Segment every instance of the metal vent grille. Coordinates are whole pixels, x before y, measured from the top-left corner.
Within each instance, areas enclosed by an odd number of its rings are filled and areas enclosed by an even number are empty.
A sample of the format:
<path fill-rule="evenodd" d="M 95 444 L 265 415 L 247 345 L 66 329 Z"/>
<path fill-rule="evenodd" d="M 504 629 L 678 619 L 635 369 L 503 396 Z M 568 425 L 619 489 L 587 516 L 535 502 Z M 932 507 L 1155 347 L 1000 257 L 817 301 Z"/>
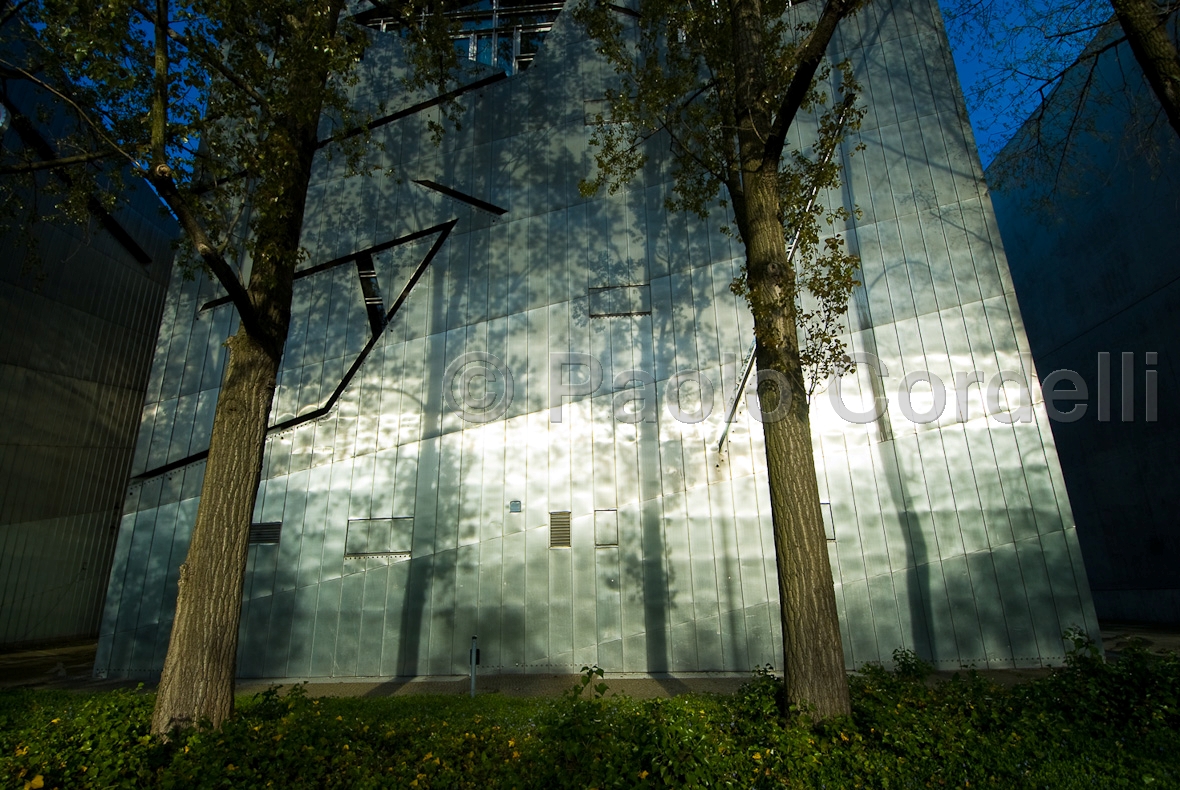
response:
<path fill-rule="evenodd" d="M 571 547 L 571 513 L 567 511 L 550 512 L 550 548 L 567 547 Z"/>
<path fill-rule="evenodd" d="M 282 522 L 265 522 L 263 523 L 252 523 L 250 527 L 249 536 L 249 544 L 278 544 L 280 541 Z"/>

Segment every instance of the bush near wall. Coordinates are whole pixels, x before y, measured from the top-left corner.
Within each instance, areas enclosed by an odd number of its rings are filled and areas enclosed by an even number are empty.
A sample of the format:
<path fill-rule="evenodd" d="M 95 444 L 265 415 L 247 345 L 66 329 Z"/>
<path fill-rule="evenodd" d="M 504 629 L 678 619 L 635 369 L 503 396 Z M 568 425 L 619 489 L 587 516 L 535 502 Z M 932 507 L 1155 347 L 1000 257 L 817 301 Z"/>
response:
<path fill-rule="evenodd" d="M 409 697 L 362 699 L 309 699 L 299 687 L 283 697 L 271 690 L 239 704 L 239 714 L 220 730 L 194 732 L 165 742 L 148 734 L 153 695 L 127 691 L 96 694 L 20 691 L 0 694 L 0 785 L 19 788 L 161 787 L 166 788 L 276 787 L 553 788 L 679 787 L 896 788 L 956 787 L 1053 788 L 1180 787 L 1180 661 L 1130 650 L 1115 663 L 1105 663 L 1090 646 L 1080 643 L 1067 668 L 1047 678 L 1006 690 L 969 671 L 939 685 L 923 682 L 928 668 L 910 654 L 898 652 L 894 673 L 871 667 L 853 679 L 854 716 L 816 726 L 794 711 L 785 720 L 779 713 L 781 684 L 764 671 L 733 696 L 694 695 L 639 701 L 611 695 L 599 671 L 589 671 L 581 685 L 560 699 Z"/>

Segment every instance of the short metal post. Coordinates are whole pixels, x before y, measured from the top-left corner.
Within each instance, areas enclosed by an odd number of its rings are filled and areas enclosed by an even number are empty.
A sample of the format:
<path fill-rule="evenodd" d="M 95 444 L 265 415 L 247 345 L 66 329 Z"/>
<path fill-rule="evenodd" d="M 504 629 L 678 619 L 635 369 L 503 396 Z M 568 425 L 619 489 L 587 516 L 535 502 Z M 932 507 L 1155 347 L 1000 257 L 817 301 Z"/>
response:
<path fill-rule="evenodd" d="M 477 636 L 473 635 L 471 640 L 470 657 L 470 695 L 473 699 L 476 695 L 476 681 L 478 658 L 478 653 Z"/>

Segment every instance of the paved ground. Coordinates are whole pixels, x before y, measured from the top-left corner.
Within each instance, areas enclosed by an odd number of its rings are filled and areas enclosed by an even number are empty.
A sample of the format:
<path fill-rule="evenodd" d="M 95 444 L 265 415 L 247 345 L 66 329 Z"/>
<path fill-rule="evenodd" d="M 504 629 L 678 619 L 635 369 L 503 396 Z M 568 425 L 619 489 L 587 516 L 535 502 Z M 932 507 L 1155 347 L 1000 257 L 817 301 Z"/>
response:
<path fill-rule="evenodd" d="M 1117 656 L 1118 652 L 1137 641 L 1150 652 L 1180 654 L 1180 626 L 1153 626 L 1110 623 L 1102 625 L 1101 630 L 1103 645 L 1108 657 Z"/>
<path fill-rule="evenodd" d="M 121 687 L 135 687 L 137 683 L 126 681 L 104 681 L 93 679 L 92 672 L 97 645 L 93 639 L 38 649 L 30 649 L 17 652 L 0 653 L 0 688 L 28 687 L 43 688 L 59 688 L 85 690 L 100 690 Z"/>
<path fill-rule="evenodd" d="M 138 680 L 98 680 L 90 677 L 97 645 L 92 641 L 40 649 L 0 654 L 0 689 L 20 687 L 93 691 L 117 688 L 136 688 Z M 468 694 L 470 687 L 469 676 L 402 679 L 386 681 L 318 681 L 308 683 L 307 690 L 311 696 L 386 696 L 420 694 Z M 646 698 L 692 692 L 732 693 L 750 677 L 746 674 L 705 673 L 686 677 L 609 676 L 611 691 L 623 692 L 635 698 Z M 558 696 L 580 680 L 575 675 L 516 674 L 512 675 L 481 675 L 477 681 L 477 693 L 498 693 L 510 696 Z M 246 680 L 239 683 L 237 689 L 239 694 L 252 694 L 274 685 L 273 681 Z"/>
<path fill-rule="evenodd" d="M 139 685 L 136 681 L 94 679 L 91 674 L 96 648 L 94 640 L 0 654 L 0 688 L 30 687 L 94 691 Z M 692 692 L 732 693 L 749 678 L 748 674 L 705 673 L 679 676 L 636 676 L 610 675 L 606 678 L 612 691 L 625 693 L 635 698 L 646 698 Z M 467 694 L 470 680 L 466 677 L 433 677 L 362 682 L 354 681 L 326 682 L 319 680 L 308 684 L 308 693 L 314 696 L 384 696 L 418 694 Z M 1180 628 L 1108 623 L 1101 627 L 1103 645 L 1108 657 L 1114 657 L 1137 639 L 1148 651 L 1180 653 Z M 477 693 L 497 693 L 513 696 L 557 696 L 575 684 L 579 678 L 574 675 L 518 675 L 479 676 Z M 1005 685 L 1012 685 L 1050 673 L 1048 669 L 1025 670 L 985 670 L 980 674 Z M 238 684 L 238 693 L 255 693 L 273 684 L 266 681 L 244 681 Z M 954 673 L 937 673 L 949 678 Z"/>
<path fill-rule="evenodd" d="M 690 692 L 732 693 L 749 679 L 748 675 L 709 673 L 690 676 L 606 676 L 611 691 L 641 699 L 669 696 Z M 465 676 L 425 678 L 374 683 L 368 682 L 308 682 L 307 691 L 311 696 L 396 696 L 422 694 L 463 695 L 470 693 L 470 678 Z M 558 696 L 568 690 L 581 680 L 577 675 L 518 674 L 514 675 L 479 676 L 477 680 L 477 694 L 500 694 L 517 697 Z M 238 684 L 238 693 L 253 693 L 272 685 L 264 681 L 249 681 Z"/>

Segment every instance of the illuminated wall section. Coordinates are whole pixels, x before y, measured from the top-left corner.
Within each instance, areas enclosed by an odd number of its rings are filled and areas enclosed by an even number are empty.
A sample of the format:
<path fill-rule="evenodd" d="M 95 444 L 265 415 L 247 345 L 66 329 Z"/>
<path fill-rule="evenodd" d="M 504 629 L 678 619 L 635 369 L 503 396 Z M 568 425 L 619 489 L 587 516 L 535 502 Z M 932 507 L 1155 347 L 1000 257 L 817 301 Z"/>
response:
<path fill-rule="evenodd" d="M 652 162 L 627 191 L 585 201 L 576 186 L 591 170 L 588 120 L 609 74 L 568 16 L 561 16 L 528 70 L 507 78 L 473 73 L 462 125 L 434 148 L 425 130 L 437 111 L 425 98 L 407 98 L 374 133 L 373 163 L 402 177 L 345 178 L 343 162 L 319 162 L 304 239 L 311 258 L 295 289 L 295 313 L 275 404 L 245 591 L 238 671 L 250 677 L 380 677 L 464 672 L 471 635 L 478 633 L 486 671 L 570 673 L 595 662 L 610 672 L 733 671 L 782 662 L 761 427 L 742 407 L 719 451 L 727 408 L 751 337 L 751 315 L 728 287 L 740 265 L 741 247 L 710 223 L 664 210 L 670 171 L 658 138 L 651 145 Z M 845 200 L 864 210 L 847 232 L 865 264 L 848 329 L 854 350 L 877 355 L 890 375 L 873 378 L 867 365 L 841 387 L 848 410 L 888 409 L 864 425 L 839 418 L 826 391 L 813 402 L 815 447 L 848 665 L 889 660 L 894 648 L 909 647 L 944 668 L 1034 666 L 1062 661 L 1062 629 L 1096 627 L 1054 449 L 935 3 L 875 2 L 836 41 L 869 90 L 863 152 L 849 159 Z M 175 278 L 169 297 L 110 589 L 96 671 L 110 675 L 152 676 L 163 662 L 178 572 L 194 517 L 232 307 L 216 305 L 217 287 Z M 375 108 L 396 71 L 395 43 L 382 37 L 364 60 L 357 105 Z M 905 404 L 896 392 L 905 375 L 922 369 L 942 378 L 950 405 L 936 422 L 912 422 L 901 408 L 926 412 L 932 388 L 919 382 Z M 616 419 L 618 389 L 650 375 L 655 421 Z M 981 392 L 1000 369 L 1026 381 L 1030 422 L 1001 423 L 1019 412 L 1016 383 L 995 391 L 994 416 L 984 415 Z M 985 382 L 970 389 L 966 419 L 957 420 L 954 373 L 977 370 Z M 699 374 L 713 389 L 711 413 L 701 416 Z"/>

